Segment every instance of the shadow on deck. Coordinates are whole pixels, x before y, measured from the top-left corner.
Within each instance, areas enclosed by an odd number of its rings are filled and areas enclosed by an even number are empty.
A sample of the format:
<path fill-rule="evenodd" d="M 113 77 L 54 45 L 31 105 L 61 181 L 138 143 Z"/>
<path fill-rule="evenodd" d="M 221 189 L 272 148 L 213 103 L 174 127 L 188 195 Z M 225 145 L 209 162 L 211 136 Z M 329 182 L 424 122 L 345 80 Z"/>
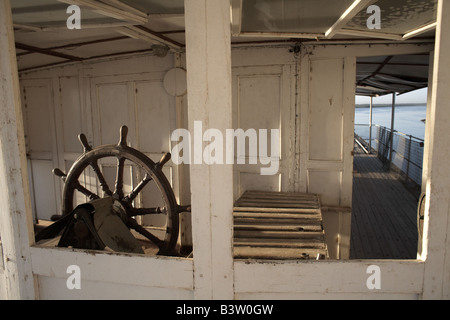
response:
<path fill-rule="evenodd" d="M 365 154 L 360 147 L 355 145 L 353 183 L 351 236 L 350 259 L 416 259 L 417 253 L 417 224 L 416 220 L 417 208 L 417 200 L 403 185 L 394 174 L 385 171 L 380 160 L 374 155 Z"/>

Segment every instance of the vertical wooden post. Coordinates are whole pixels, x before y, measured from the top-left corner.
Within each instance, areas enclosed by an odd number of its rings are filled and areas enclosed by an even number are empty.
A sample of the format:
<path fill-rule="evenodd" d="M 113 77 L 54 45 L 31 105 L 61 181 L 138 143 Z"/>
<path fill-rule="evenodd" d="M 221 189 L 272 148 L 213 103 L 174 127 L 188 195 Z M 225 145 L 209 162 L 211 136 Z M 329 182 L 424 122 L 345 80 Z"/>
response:
<path fill-rule="evenodd" d="M 33 230 L 30 198 L 29 194 L 23 124 L 15 49 L 10 0 L 0 0 L 0 7 L 0 233 L 2 241 L 6 299 L 35 299 L 34 281 L 31 268 L 31 259 L 29 247 L 33 240 Z"/>
<path fill-rule="evenodd" d="M 450 206 L 450 183 L 448 177 L 450 170 L 450 132 L 447 127 L 450 122 L 450 110 L 447 105 L 450 100 L 450 76 L 448 72 L 450 65 L 450 39 L 447 35 L 450 31 L 450 3 L 445 0 L 438 1 L 436 37 L 434 57 L 432 88 L 429 118 L 427 118 L 427 123 L 430 127 L 427 133 L 425 144 L 429 144 L 426 155 L 425 153 L 428 173 L 426 175 L 426 195 L 424 227 L 421 259 L 425 260 L 423 298 L 428 299 L 450 298 L 449 278 L 450 270 L 450 244 L 449 240 L 450 228 L 449 210 Z"/>
<path fill-rule="evenodd" d="M 425 127 L 424 144 L 423 149 L 422 180 L 421 191 L 422 193 L 426 191 L 426 183 L 428 180 L 428 175 L 429 171 L 428 166 L 428 160 L 427 156 L 429 152 L 432 143 L 431 134 L 431 123 L 432 125 L 431 116 L 431 103 L 433 83 L 433 77 L 434 55 L 434 50 L 430 52 L 428 72 L 428 80 L 427 101 L 426 116 Z"/>
<path fill-rule="evenodd" d="M 176 193 L 181 204 L 185 204 L 190 203 L 189 182 L 188 164 L 180 164 L 175 168 L 179 183 Z M 181 250 L 189 251 L 192 249 L 191 222 L 191 212 L 184 212 L 179 215 L 180 221 L 180 238 Z M 176 128 L 180 128 L 187 129 L 187 111 L 186 94 L 175 96 L 176 112 Z M 181 52 L 174 52 L 174 68 L 181 68 L 185 69 L 184 61 Z"/>
<path fill-rule="evenodd" d="M 231 66 L 230 0 L 217 1 L 205 0 L 185 0 L 186 51 L 189 130 L 194 142 L 198 144 L 194 132 L 194 121 L 201 121 L 203 131 L 212 128 L 220 130 L 224 138 L 226 129 L 232 128 Z M 231 164 L 217 164 L 207 165 L 202 159 L 202 146 L 195 145 L 192 149 L 190 171 L 193 245 L 195 299 L 230 299 L 234 298 L 233 285 L 232 223 L 233 193 L 233 169 Z"/>

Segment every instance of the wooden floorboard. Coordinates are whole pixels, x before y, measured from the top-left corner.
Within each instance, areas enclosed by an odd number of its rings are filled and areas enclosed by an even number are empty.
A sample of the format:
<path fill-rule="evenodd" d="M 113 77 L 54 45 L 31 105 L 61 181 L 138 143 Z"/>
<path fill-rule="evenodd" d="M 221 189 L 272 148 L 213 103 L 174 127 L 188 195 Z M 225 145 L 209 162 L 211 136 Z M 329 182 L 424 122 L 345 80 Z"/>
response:
<path fill-rule="evenodd" d="M 417 238 L 416 219 L 417 199 L 405 188 L 396 175 L 385 171 L 380 160 L 374 155 L 364 154 L 360 148 L 356 146 L 354 160 L 351 240 L 350 259 L 415 259 L 417 250 Z"/>

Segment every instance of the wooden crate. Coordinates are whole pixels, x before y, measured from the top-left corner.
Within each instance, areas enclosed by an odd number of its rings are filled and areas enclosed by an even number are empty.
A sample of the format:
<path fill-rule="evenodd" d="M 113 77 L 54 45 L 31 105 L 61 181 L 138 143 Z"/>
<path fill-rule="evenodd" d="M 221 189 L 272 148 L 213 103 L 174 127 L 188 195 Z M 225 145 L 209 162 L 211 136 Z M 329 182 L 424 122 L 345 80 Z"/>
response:
<path fill-rule="evenodd" d="M 315 259 L 328 257 L 327 249 L 325 241 L 319 197 L 315 194 L 255 191 L 246 191 L 236 202 L 233 209 L 234 223 L 234 258 L 239 259 Z"/>

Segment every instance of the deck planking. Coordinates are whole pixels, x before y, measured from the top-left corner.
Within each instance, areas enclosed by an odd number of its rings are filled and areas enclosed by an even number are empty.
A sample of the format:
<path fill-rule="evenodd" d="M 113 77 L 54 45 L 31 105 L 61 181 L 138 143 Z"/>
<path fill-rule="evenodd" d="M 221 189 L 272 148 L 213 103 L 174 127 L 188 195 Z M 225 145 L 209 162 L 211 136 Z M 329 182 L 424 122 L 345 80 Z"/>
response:
<path fill-rule="evenodd" d="M 417 255 L 417 232 L 416 221 L 417 199 L 404 187 L 395 174 L 385 171 L 380 160 L 374 155 L 367 155 L 357 146 L 355 146 L 353 184 L 351 239 L 350 258 L 355 259 L 415 259 Z"/>

